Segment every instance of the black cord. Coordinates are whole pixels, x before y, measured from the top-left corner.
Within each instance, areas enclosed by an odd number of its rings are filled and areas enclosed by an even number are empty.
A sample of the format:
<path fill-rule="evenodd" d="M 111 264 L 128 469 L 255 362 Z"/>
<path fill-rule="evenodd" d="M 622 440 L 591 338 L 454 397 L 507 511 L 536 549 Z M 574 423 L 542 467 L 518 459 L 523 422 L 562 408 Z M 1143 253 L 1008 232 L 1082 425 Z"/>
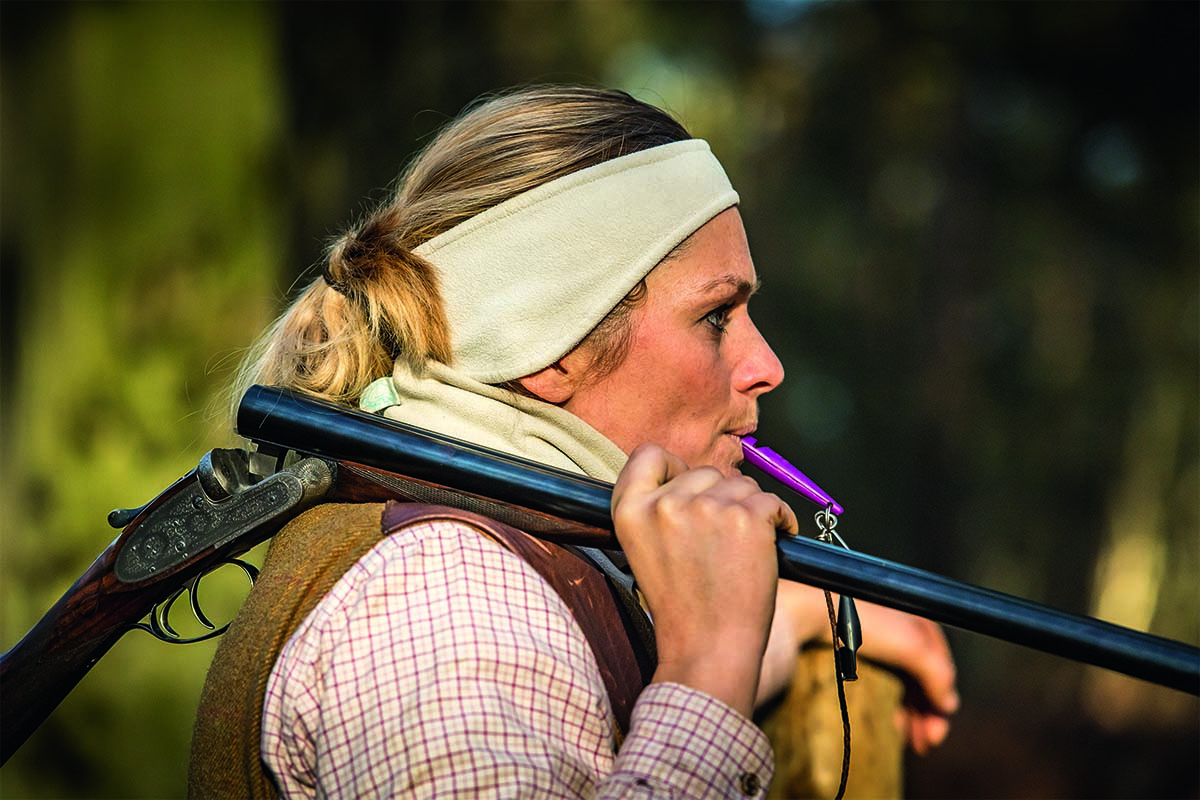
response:
<path fill-rule="evenodd" d="M 847 786 L 851 752 L 851 741 L 850 722 L 839 653 L 841 647 L 838 636 L 834 606 L 830 591 L 824 591 L 831 628 L 833 647 L 835 671 L 843 730 L 843 756 L 840 783 L 834 800 L 842 800 Z"/>

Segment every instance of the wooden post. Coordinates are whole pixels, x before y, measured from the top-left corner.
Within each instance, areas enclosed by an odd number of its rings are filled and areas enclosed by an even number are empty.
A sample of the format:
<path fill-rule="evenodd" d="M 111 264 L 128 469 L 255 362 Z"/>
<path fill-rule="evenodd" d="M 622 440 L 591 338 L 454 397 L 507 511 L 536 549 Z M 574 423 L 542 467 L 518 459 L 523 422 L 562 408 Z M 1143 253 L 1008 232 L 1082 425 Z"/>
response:
<path fill-rule="evenodd" d="M 775 749 L 776 772 L 767 800 L 835 797 L 840 782 L 843 752 L 843 730 L 832 651 L 826 646 L 805 649 L 800 655 L 791 687 L 769 714 L 758 721 Z M 893 720 L 903 698 L 903 684 L 897 675 L 861 657 L 858 664 L 859 680 L 845 684 L 851 734 L 851 759 L 845 798 L 898 799 L 903 795 L 903 763 L 905 743 Z"/>

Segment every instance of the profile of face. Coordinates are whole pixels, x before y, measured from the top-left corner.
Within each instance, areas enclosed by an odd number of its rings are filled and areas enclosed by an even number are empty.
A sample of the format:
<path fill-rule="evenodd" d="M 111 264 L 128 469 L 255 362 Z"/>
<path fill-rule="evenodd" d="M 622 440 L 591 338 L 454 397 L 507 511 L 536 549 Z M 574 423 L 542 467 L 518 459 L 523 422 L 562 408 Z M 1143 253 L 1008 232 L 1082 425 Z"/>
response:
<path fill-rule="evenodd" d="M 747 304 L 758 283 L 740 216 L 735 207 L 718 215 L 692 235 L 680 252 L 658 265 L 647 277 L 647 298 L 631 313 L 632 337 L 628 355 L 614 371 L 597 380 L 586 374 L 593 355 L 582 346 L 523 382 L 538 395 L 563 407 L 594 427 L 627 453 L 644 442 L 655 442 L 684 460 L 691 467 L 710 465 L 733 475 L 742 459 L 740 438 L 753 433 L 758 421 L 757 398 L 777 386 L 783 379 L 783 367 L 752 322 Z"/>

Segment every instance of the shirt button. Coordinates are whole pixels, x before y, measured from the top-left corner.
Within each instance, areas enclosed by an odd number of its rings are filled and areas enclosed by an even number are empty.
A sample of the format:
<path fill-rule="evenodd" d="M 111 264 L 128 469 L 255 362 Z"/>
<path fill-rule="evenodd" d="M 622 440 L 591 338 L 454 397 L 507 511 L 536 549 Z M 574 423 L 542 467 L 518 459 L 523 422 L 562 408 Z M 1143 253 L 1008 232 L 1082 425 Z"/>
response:
<path fill-rule="evenodd" d="M 750 797 L 756 796 L 760 791 L 762 787 L 758 774 L 748 772 L 740 774 L 739 781 L 739 788 L 743 795 Z"/>

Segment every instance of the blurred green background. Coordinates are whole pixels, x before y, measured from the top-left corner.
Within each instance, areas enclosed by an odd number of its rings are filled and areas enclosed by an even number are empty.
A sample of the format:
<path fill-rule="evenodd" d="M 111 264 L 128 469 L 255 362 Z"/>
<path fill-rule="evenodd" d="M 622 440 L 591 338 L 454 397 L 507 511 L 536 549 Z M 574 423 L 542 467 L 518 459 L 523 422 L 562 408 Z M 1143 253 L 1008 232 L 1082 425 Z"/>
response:
<path fill-rule="evenodd" d="M 670 109 L 717 151 L 738 189 L 763 289 L 754 313 L 788 370 L 788 381 L 764 400 L 761 439 L 794 459 L 848 508 L 838 529 L 857 550 L 1195 644 L 1200 640 L 1200 155 L 1196 2 L 600 2 L 493 2 L 483 3 L 0 3 L 0 509 L 0 648 L 14 644 L 113 537 L 104 520 L 111 507 L 144 503 L 214 447 L 230 444 L 222 393 L 239 356 L 318 261 L 324 241 L 376 198 L 430 133 L 481 93 L 531 81 L 614 85 Z M 952 630 L 965 705 L 944 748 L 907 766 L 910 797 L 1196 797 L 1200 791 L 1200 707 L 1194 698 L 976 635 Z M 0 773 L 0 797 L 182 797 L 191 720 L 212 645 L 172 647 L 129 634 Z"/>

